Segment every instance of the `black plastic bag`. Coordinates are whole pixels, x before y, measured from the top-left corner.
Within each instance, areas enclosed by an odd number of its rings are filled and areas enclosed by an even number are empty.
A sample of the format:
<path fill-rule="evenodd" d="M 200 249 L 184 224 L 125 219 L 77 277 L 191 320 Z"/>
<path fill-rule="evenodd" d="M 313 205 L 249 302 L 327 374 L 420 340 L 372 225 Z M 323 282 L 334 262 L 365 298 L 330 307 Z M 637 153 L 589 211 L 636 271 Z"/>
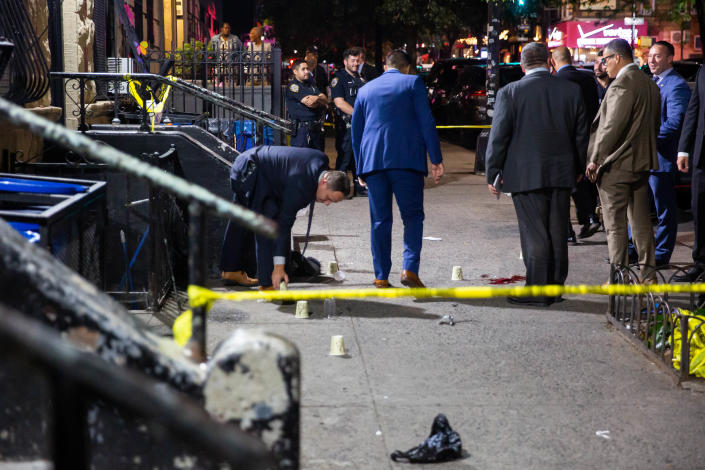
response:
<path fill-rule="evenodd" d="M 319 261 L 312 257 L 306 257 L 296 251 L 291 251 L 289 260 L 290 264 L 287 271 L 292 275 L 296 277 L 311 277 L 320 275 L 321 271 L 321 265 Z"/>
<path fill-rule="evenodd" d="M 410 463 L 430 463 L 443 462 L 458 459 L 462 457 L 462 446 L 461 439 L 458 433 L 451 428 L 447 418 L 444 414 L 438 414 L 435 418 L 432 427 L 431 432 L 428 438 L 416 447 L 404 452 L 397 450 L 391 454 L 391 459 L 395 461 L 406 461 Z"/>

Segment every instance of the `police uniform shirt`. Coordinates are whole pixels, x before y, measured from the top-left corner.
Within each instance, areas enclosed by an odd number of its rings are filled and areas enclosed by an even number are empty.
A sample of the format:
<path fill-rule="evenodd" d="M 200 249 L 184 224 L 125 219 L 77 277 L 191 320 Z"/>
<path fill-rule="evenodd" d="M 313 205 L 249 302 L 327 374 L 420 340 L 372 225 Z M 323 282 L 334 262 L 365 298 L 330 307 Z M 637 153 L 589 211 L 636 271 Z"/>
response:
<path fill-rule="evenodd" d="M 351 106 L 353 106 L 356 98 L 358 89 L 363 86 L 363 82 L 357 74 L 355 76 L 351 75 L 343 68 L 336 73 L 336 75 L 331 82 L 331 95 L 333 99 L 338 98 L 344 98 L 347 103 Z"/>
<path fill-rule="evenodd" d="M 287 88 L 286 93 L 286 102 L 289 114 L 291 119 L 302 122 L 319 120 L 322 112 L 326 109 L 322 105 L 315 108 L 310 108 L 300 102 L 304 97 L 312 95 L 318 96 L 320 93 L 310 80 L 303 81 L 303 83 L 294 78 L 291 83 Z"/>

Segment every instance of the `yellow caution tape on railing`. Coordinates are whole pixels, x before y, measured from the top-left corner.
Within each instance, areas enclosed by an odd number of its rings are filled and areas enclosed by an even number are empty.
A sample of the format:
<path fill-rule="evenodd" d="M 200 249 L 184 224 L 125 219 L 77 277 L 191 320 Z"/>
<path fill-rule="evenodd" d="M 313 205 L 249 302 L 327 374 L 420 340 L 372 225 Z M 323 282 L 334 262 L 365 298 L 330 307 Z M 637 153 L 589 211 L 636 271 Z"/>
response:
<path fill-rule="evenodd" d="M 487 129 L 491 128 L 491 125 L 437 125 L 436 128 L 439 129 L 453 129 L 457 128 L 476 129 Z"/>
<path fill-rule="evenodd" d="M 626 285 L 620 284 L 598 285 L 558 285 L 501 287 L 479 286 L 428 288 L 395 288 L 379 289 L 375 288 L 353 289 L 294 290 L 276 291 L 217 292 L 201 287 L 192 285 L 187 288 L 191 307 L 209 307 L 216 300 L 244 301 L 261 299 L 270 300 L 305 300 L 335 298 L 365 298 L 369 297 L 386 298 L 412 297 L 419 298 L 458 298 L 473 299 L 514 296 L 518 297 L 533 296 L 546 296 L 553 297 L 565 294 L 585 295 L 589 294 L 608 295 L 635 295 L 651 293 L 705 293 L 705 282 L 695 284 L 672 284 Z"/>
<path fill-rule="evenodd" d="M 451 298 L 476 299 L 513 296 L 517 297 L 540 296 L 554 297 L 565 294 L 580 295 L 596 294 L 601 295 L 636 295 L 652 293 L 705 293 L 705 283 L 693 284 L 639 284 L 631 285 L 617 284 L 595 285 L 556 285 L 499 287 L 479 286 L 431 288 L 386 288 L 299 290 L 266 291 L 218 292 L 191 284 L 188 288 L 189 302 L 192 308 L 205 307 L 207 312 L 216 300 L 242 301 L 262 299 L 272 301 L 280 300 L 287 301 L 340 298 L 344 299 L 373 297 L 380 298 L 397 298 L 404 297 L 427 298 Z M 177 318 L 173 326 L 174 338 L 179 345 L 185 345 L 191 336 L 192 320 L 192 310 L 188 310 Z"/>

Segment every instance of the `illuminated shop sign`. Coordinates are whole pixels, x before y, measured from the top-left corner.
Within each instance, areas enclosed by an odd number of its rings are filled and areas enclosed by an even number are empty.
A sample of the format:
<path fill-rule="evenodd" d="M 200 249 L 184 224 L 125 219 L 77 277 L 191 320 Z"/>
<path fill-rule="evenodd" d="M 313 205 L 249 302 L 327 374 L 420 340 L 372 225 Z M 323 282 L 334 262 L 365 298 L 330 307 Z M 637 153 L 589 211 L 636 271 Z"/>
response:
<path fill-rule="evenodd" d="M 622 20 L 612 20 L 602 23 L 595 24 L 593 21 L 575 21 L 560 23 L 555 26 L 551 31 L 549 36 L 548 47 L 552 47 L 565 46 L 573 48 L 598 48 L 602 47 L 612 40 L 618 38 L 631 42 L 632 40 L 632 26 L 628 25 Z M 634 27 L 635 43 L 639 36 L 647 36 L 647 24 L 641 24 Z"/>

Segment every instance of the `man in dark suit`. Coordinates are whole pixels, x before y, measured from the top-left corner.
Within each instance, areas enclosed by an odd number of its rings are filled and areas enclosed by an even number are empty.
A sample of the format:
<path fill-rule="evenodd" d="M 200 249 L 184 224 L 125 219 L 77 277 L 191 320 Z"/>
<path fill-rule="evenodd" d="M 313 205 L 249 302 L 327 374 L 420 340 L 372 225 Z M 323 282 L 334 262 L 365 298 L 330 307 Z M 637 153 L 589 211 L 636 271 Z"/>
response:
<path fill-rule="evenodd" d="M 388 277 L 391 264 L 392 196 L 396 198 L 404 226 L 404 252 L 401 279 L 402 284 L 411 287 L 424 287 L 418 276 L 422 243 L 424 213 L 423 206 L 424 178 L 427 174 L 427 152 L 430 157 L 434 182 L 438 182 L 444 171 L 439 141 L 423 82 L 418 76 L 408 75 L 411 64 L 405 51 L 396 50 L 389 53 L 386 58 L 385 73 L 359 90 L 353 113 L 352 126 L 352 140 L 356 166 L 362 184 L 366 184 L 369 198 L 371 225 L 371 245 L 375 275 L 374 285 L 381 288 L 389 287 Z"/>
<path fill-rule="evenodd" d="M 584 107 L 579 87 L 571 81 L 554 78 L 549 71 L 549 52 L 543 43 L 528 43 L 521 52 L 521 65 L 526 75 L 520 80 L 509 84 L 498 91 L 486 155 L 486 173 L 489 190 L 494 196 L 499 193 L 494 183 L 497 178 L 502 184 L 501 191 L 511 193 L 518 220 L 523 259 L 526 266 L 526 285 L 564 284 L 568 271 L 568 250 L 567 243 L 571 192 L 584 169 L 588 138 Z M 545 306 L 561 299 L 550 297 L 509 297 L 508 302 L 519 304 Z"/>
<path fill-rule="evenodd" d="M 573 66 L 570 50 L 565 45 L 552 50 L 552 62 L 558 78 L 568 80 L 577 84 L 580 88 L 585 108 L 586 122 L 588 129 L 597 113 L 599 106 L 597 90 L 592 74 L 586 71 L 580 71 Z M 600 225 L 596 210 L 598 197 L 596 185 L 583 177 L 577 184 L 575 190 L 572 194 L 576 209 L 576 213 L 581 229 L 576 237 L 581 239 L 590 237 L 599 229 Z M 575 233 L 570 225 L 569 241 L 575 241 Z"/>
<path fill-rule="evenodd" d="M 653 79 L 660 90 L 661 108 L 661 126 L 656 140 L 657 145 L 659 168 L 650 172 L 649 183 L 653 195 L 658 221 L 655 237 L 655 262 L 657 266 L 669 264 L 675 246 L 678 226 L 678 209 L 676 197 L 676 159 L 682 124 L 691 94 L 688 84 L 673 68 L 674 47 L 666 41 L 657 41 L 649 50 L 648 63 Z M 631 257 L 637 257 L 635 253 Z"/>
<path fill-rule="evenodd" d="M 298 211 L 309 206 L 312 212 L 314 201 L 327 205 L 342 201 L 350 188 L 349 180 L 343 172 L 328 170 L 329 162 L 327 155 L 316 149 L 272 146 L 259 146 L 251 149 L 239 155 L 233 164 L 230 175 L 231 186 L 234 192 L 234 202 L 277 221 L 279 233 L 276 240 L 257 235 L 230 222 L 226 230 L 221 260 L 222 280 L 248 287 L 259 283 L 261 290 L 278 289 L 282 280 L 289 282 L 284 267 L 290 244 L 291 230 Z M 252 250 L 256 244 L 257 273 L 258 279 L 251 279 L 246 272 L 246 257 Z"/>
<path fill-rule="evenodd" d="M 699 279 L 705 279 L 705 158 L 703 151 L 705 132 L 705 68 L 700 66 L 696 78 L 695 87 L 691 96 L 685 117 L 678 147 L 677 164 L 679 171 L 686 173 L 692 167 L 691 186 L 691 209 L 694 221 L 695 237 L 692 252 L 692 256 L 695 266 L 684 274 L 673 278 L 681 282 L 692 282 Z M 700 295 L 702 299 L 705 295 Z"/>
<path fill-rule="evenodd" d="M 358 70 L 360 76 L 362 80 L 366 83 L 380 76 L 380 74 L 377 70 L 375 66 L 369 65 L 365 60 L 365 51 L 361 47 L 361 61 Z"/>

